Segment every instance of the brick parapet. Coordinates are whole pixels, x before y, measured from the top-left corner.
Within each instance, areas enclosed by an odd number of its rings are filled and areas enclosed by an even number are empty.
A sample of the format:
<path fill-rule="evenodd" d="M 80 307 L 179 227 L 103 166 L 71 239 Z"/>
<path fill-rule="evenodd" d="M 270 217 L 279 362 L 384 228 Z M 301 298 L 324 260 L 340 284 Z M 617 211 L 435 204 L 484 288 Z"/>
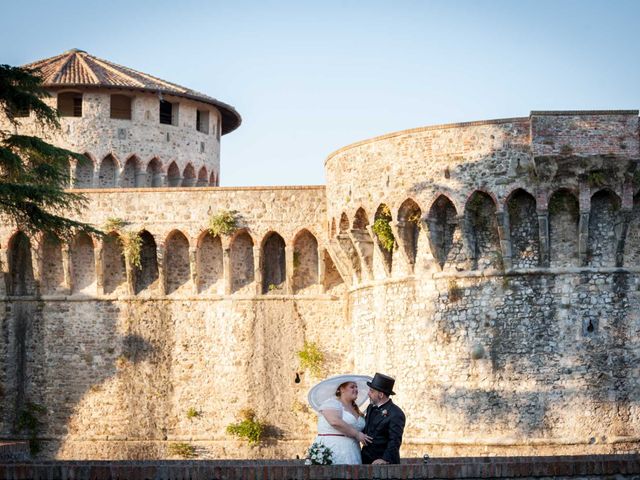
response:
<path fill-rule="evenodd" d="M 491 478 L 514 479 L 552 478 L 561 479 L 599 479 L 614 476 L 618 479 L 635 478 L 640 474 L 640 455 L 603 455 L 599 456 L 440 458 L 422 459 L 405 459 L 401 465 L 357 465 L 305 466 L 302 461 L 284 461 L 272 460 L 250 461 L 246 460 L 230 461 L 146 461 L 128 462 L 106 461 L 10 463 L 0 463 L 0 477 L 20 480 L 45 478 L 49 480 L 87 479 L 102 480 L 121 478 L 141 478 L 171 480 L 189 478 L 258 480 L 263 479 L 281 480 L 290 479 L 345 479 L 362 478 L 395 479 L 487 479 Z"/>

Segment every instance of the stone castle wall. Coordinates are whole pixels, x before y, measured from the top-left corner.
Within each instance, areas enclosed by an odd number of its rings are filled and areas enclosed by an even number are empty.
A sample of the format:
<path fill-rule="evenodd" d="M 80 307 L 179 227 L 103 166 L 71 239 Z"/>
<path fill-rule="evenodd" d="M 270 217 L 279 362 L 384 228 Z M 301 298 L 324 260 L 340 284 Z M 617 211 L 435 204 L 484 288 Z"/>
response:
<path fill-rule="evenodd" d="M 640 156 L 637 111 L 617 112 L 534 112 L 530 117 L 408 130 L 348 146 L 327 158 L 327 187 L 85 190 L 90 204 L 81 218 L 99 226 L 115 216 L 128 223 L 105 239 L 79 236 L 68 245 L 27 237 L 6 227 L 0 232 L 5 288 L 0 385 L 9 408 L 2 413 L 2 435 L 10 438 L 19 407 L 29 401 L 45 405 L 46 455 L 64 458 L 165 458 L 170 442 L 191 442 L 203 458 L 292 458 L 303 453 L 314 434 L 314 416 L 306 407 L 305 394 L 317 379 L 298 369 L 296 354 L 305 340 L 317 342 L 327 358 L 325 374 L 382 371 L 396 377 L 397 401 L 408 415 L 402 455 L 490 455 L 636 452 L 640 440 L 638 362 L 640 221 L 637 166 Z M 242 408 L 252 407 L 270 426 L 268 440 L 253 448 L 228 436 L 224 430 Z M 242 227 L 232 235 L 214 239 L 206 230 L 209 217 L 223 210 L 237 210 Z M 139 231 L 143 241 L 140 270 L 124 257 L 116 235 Z M 373 224 L 388 217 L 395 244 L 387 251 Z M 189 419 L 189 407 L 201 414 Z"/>

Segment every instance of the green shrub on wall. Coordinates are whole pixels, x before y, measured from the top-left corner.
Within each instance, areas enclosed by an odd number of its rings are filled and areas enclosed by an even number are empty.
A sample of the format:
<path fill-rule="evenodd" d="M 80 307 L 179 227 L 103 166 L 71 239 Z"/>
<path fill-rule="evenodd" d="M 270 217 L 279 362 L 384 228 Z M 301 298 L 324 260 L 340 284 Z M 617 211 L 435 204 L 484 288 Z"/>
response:
<path fill-rule="evenodd" d="M 298 351 L 297 353 L 300 363 L 301 370 L 309 370 L 314 376 L 318 377 L 322 376 L 324 363 L 324 355 L 318 346 L 315 342 L 309 342 L 305 341 L 302 350 Z"/>
<path fill-rule="evenodd" d="M 390 209 L 385 206 L 381 211 L 378 217 L 374 222 L 372 229 L 380 242 L 383 248 L 389 252 L 393 251 L 395 244 L 395 238 L 390 223 L 392 219 Z"/>
<path fill-rule="evenodd" d="M 236 231 L 238 227 L 238 218 L 237 211 L 224 210 L 210 217 L 209 222 L 209 231 L 213 237 L 224 235 L 229 235 Z"/>
<path fill-rule="evenodd" d="M 249 444 L 256 444 L 260 442 L 265 432 L 266 424 L 259 420 L 252 409 L 245 409 L 240 411 L 241 420 L 237 423 L 233 423 L 227 426 L 226 430 L 228 434 L 242 438 L 247 440 Z"/>

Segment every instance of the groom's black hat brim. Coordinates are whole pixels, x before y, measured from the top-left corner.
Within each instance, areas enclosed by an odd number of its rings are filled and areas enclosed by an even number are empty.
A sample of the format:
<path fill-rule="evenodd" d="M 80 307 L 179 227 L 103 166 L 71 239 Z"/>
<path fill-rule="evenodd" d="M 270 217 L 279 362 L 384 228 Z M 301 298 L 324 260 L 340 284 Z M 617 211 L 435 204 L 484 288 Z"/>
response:
<path fill-rule="evenodd" d="M 367 386 L 375 390 L 381 391 L 387 395 L 395 395 L 395 391 L 394 393 L 393 390 L 395 379 L 380 373 L 375 373 L 374 377 L 371 382 L 366 382 Z"/>

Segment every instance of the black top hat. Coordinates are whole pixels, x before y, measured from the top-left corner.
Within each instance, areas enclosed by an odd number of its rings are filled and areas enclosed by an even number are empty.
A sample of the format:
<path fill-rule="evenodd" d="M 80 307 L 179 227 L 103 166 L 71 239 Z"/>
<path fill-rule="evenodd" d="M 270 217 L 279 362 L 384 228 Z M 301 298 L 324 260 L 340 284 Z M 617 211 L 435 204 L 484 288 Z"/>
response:
<path fill-rule="evenodd" d="M 395 381 L 395 379 L 380 373 L 375 373 L 372 381 L 366 383 L 371 388 L 380 391 L 388 395 L 394 395 L 393 388 Z"/>

